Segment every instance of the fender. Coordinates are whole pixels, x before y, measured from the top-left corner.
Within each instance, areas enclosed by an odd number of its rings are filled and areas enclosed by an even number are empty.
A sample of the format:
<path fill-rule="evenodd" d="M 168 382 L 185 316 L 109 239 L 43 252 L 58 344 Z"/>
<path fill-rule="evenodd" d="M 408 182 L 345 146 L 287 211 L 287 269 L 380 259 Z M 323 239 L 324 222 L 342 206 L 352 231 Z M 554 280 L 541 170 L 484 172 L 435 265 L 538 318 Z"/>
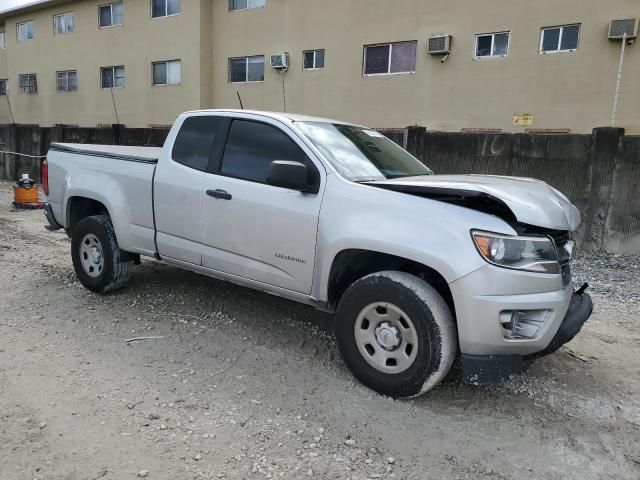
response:
<path fill-rule="evenodd" d="M 449 284 L 462 277 L 486 265 L 474 246 L 469 233 L 471 227 L 515 236 L 515 231 L 505 220 L 489 214 L 431 199 L 360 184 L 356 186 L 336 175 L 329 175 L 327 179 L 331 193 L 325 197 L 320 216 L 320 225 L 312 295 L 319 301 L 327 301 L 331 268 L 337 255 L 346 249 L 366 250 L 400 257 L 426 266 L 438 272 Z"/>
<path fill-rule="evenodd" d="M 65 180 L 64 209 L 64 217 L 62 221 L 65 227 L 69 227 L 69 218 L 71 199 L 79 197 L 94 200 L 104 205 L 111 219 L 119 246 L 124 250 L 131 251 L 134 247 L 130 229 L 131 221 L 131 213 L 126 201 L 126 197 L 120 184 L 112 176 L 95 171 L 87 172 L 75 171 L 73 175 L 67 174 Z"/>

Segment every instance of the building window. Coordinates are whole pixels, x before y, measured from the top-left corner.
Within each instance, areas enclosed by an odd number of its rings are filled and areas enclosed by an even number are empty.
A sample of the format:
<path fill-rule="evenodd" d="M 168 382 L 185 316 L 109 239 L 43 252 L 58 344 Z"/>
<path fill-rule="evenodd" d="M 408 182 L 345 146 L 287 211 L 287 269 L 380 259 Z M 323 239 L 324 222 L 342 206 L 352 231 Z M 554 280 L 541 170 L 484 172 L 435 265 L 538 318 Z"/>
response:
<path fill-rule="evenodd" d="M 68 92 L 77 90 L 77 71 L 73 70 L 67 71 L 57 71 L 57 91 Z"/>
<path fill-rule="evenodd" d="M 19 87 L 21 92 L 24 93 L 33 94 L 37 93 L 37 79 L 35 73 L 29 74 L 19 74 Z"/>
<path fill-rule="evenodd" d="M 151 0 L 152 18 L 164 17 L 174 15 L 181 13 L 181 9 L 180 0 Z"/>
<path fill-rule="evenodd" d="M 561 52 L 569 52 L 577 50 L 579 39 L 580 25 L 578 24 L 546 28 L 543 29 L 541 35 L 540 53 Z"/>
<path fill-rule="evenodd" d="M 75 21 L 74 12 L 71 12 L 63 14 L 53 16 L 54 22 L 54 34 L 64 34 L 73 33 L 75 29 Z"/>
<path fill-rule="evenodd" d="M 6 79 L 0 79 L 0 96 L 6 96 L 7 94 L 7 88 L 8 80 Z"/>
<path fill-rule="evenodd" d="M 0 49 L 5 49 L 6 47 L 6 37 L 5 32 L 0 32 Z"/>
<path fill-rule="evenodd" d="M 123 6 L 122 2 L 117 2 L 113 3 L 99 6 L 99 26 L 102 27 L 119 26 L 123 24 Z"/>
<path fill-rule="evenodd" d="M 387 44 L 364 46 L 364 75 L 383 75 L 388 74 L 411 73 L 415 72 L 416 61 L 417 41 L 410 41 L 408 42 L 399 42 Z"/>
<path fill-rule="evenodd" d="M 305 70 L 322 69 L 324 68 L 325 60 L 325 49 L 319 49 L 317 50 L 303 51 L 303 67 Z"/>
<path fill-rule="evenodd" d="M 154 62 L 152 65 L 153 71 L 153 85 L 175 85 L 181 83 L 181 60 L 173 60 L 171 61 Z"/>
<path fill-rule="evenodd" d="M 17 26 L 17 41 L 23 41 L 30 40 L 34 38 L 33 25 L 33 21 L 26 21 L 28 22 L 18 23 Z"/>
<path fill-rule="evenodd" d="M 266 0 L 229 0 L 229 8 L 231 11 L 249 9 L 263 7 L 266 5 Z"/>
<path fill-rule="evenodd" d="M 101 67 L 101 88 L 111 88 L 124 87 L 125 83 L 125 66 L 111 66 L 109 67 Z"/>
<path fill-rule="evenodd" d="M 507 56 L 509 43 L 510 32 L 497 32 L 499 33 L 481 34 L 476 36 L 476 52 L 475 54 L 476 58 L 489 57 L 502 57 Z"/>
<path fill-rule="evenodd" d="M 234 83 L 255 82 L 264 81 L 264 56 L 253 56 L 247 57 L 233 58 L 229 59 L 229 82 Z"/>

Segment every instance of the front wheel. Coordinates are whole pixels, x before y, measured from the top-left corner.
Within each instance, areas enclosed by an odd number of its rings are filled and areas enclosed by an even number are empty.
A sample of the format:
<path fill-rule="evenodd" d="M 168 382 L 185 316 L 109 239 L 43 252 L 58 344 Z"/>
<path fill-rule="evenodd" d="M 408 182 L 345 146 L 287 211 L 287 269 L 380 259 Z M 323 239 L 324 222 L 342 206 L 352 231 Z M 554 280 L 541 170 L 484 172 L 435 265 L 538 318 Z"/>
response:
<path fill-rule="evenodd" d="M 124 285 L 128 279 L 131 262 L 127 253 L 120 250 L 117 243 L 116 235 L 109 217 L 105 215 L 88 216 L 81 220 L 72 231 L 71 251 L 74 268 L 78 278 L 85 287 L 95 292 L 104 293 L 117 289 Z"/>
<path fill-rule="evenodd" d="M 371 274 L 357 281 L 347 289 L 340 301 L 336 314 L 337 343 L 342 356 L 356 378 L 365 385 L 383 394 L 395 397 L 414 396 L 428 391 L 445 377 L 453 364 L 457 350 L 457 339 L 453 316 L 442 296 L 430 285 L 418 277 L 404 272 L 388 271 Z"/>

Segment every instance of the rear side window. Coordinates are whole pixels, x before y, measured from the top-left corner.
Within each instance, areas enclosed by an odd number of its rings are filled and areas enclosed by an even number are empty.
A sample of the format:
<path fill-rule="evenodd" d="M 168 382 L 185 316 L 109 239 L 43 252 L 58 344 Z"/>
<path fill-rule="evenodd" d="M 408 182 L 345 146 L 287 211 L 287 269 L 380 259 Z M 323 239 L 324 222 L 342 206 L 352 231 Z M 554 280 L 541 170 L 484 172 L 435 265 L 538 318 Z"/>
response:
<path fill-rule="evenodd" d="M 177 162 L 187 166 L 191 168 L 203 171 L 207 169 L 215 137 L 222 120 L 220 117 L 206 116 L 188 117 L 182 124 L 175 141 L 172 152 L 172 159 Z"/>
<path fill-rule="evenodd" d="M 235 120 L 231 126 L 222 162 L 221 174 L 255 182 L 266 183 L 266 179 L 271 162 L 275 160 L 282 160 L 295 161 L 309 165 L 306 155 L 298 145 L 282 131 L 270 125 L 251 121 Z"/>

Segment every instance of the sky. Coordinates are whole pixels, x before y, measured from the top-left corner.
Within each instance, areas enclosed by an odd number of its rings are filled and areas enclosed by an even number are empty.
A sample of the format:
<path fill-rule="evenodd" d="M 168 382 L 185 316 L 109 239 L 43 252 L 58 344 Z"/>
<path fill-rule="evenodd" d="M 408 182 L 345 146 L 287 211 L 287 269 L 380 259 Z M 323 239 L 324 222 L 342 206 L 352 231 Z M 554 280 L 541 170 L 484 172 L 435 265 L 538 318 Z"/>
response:
<path fill-rule="evenodd" d="M 34 0 L 0 0 L 0 13 L 5 10 L 7 10 L 15 7 L 18 6 L 26 5 L 30 3 L 33 3 Z"/>

